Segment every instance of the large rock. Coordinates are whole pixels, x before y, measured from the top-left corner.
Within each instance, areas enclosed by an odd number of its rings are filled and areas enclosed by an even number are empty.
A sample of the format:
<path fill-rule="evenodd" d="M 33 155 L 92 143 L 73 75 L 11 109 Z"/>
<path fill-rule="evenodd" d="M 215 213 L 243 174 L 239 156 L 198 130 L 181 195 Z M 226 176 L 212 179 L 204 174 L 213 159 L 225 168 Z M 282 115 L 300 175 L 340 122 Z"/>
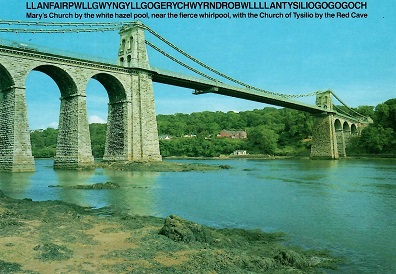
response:
<path fill-rule="evenodd" d="M 164 235 L 169 238 L 175 241 L 189 242 L 196 241 L 206 243 L 210 243 L 214 240 L 212 235 L 210 229 L 203 226 L 181 218 L 181 217 L 174 215 L 169 215 L 165 220 L 164 225 L 159 232 L 159 234 Z"/>
<path fill-rule="evenodd" d="M 282 250 L 273 258 L 279 263 L 286 266 L 290 266 L 298 268 L 301 268 L 311 266 L 304 255 L 293 250 Z"/>

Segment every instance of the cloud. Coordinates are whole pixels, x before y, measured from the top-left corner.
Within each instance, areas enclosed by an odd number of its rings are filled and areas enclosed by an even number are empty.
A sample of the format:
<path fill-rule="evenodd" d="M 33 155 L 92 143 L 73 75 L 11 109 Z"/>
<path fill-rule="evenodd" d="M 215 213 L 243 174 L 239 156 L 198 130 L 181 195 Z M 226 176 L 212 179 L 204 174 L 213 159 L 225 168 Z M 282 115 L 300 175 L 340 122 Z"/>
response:
<path fill-rule="evenodd" d="M 54 122 L 50 123 L 48 127 L 51 128 L 57 129 L 59 124 L 57 123 L 59 122 Z"/>
<path fill-rule="evenodd" d="M 93 123 L 99 123 L 103 124 L 108 122 L 107 121 L 103 119 L 98 116 L 94 115 L 91 116 L 90 115 L 88 120 L 90 124 Z"/>

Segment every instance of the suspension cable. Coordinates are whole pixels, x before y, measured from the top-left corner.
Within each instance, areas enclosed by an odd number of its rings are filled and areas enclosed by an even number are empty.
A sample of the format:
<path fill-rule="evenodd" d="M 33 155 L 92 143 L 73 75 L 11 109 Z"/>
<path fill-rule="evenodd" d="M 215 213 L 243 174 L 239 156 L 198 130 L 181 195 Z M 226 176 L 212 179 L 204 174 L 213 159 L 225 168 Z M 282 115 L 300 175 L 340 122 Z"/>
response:
<path fill-rule="evenodd" d="M 102 32 L 109 31 L 113 31 L 116 29 L 112 28 L 89 28 L 69 29 L 31 29 L 13 28 L 15 29 L 9 28 L 0 28 L 0 32 L 4 32 L 23 33 L 69 33 L 90 32 L 97 32 L 101 31 Z"/>
<path fill-rule="evenodd" d="M 367 118 L 367 117 L 359 113 L 351 108 L 347 105 L 335 94 L 331 91 L 330 91 L 333 96 L 343 105 L 349 110 L 355 114 L 361 117 L 366 118 Z"/>
<path fill-rule="evenodd" d="M 32 21 L 10 20 L 4 20 L 0 19 L 0 25 L 9 25 L 30 26 L 58 26 L 62 27 L 67 26 L 72 26 L 76 27 L 83 26 L 110 26 L 117 27 L 126 25 L 126 23 L 120 22 L 48 22 Z"/>
<path fill-rule="evenodd" d="M 349 117 L 354 117 L 348 113 L 338 106 L 337 105 L 333 105 L 333 108 L 337 110 L 336 111 Z"/>
<path fill-rule="evenodd" d="M 202 62 L 190 55 L 173 44 L 166 39 L 150 28 L 148 26 L 144 25 L 145 29 L 147 30 L 156 37 L 166 44 L 186 57 L 203 67 L 221 76 L 222 77 L 227 79 L 235 83 L 239 84 L 248 88 L 253 89 L 253 87 L 237 80 L 230 77 L 208 66 Z M 269 91 L 262 90 L 262 91 L 267 92 Z"/>
<path fill-rule="evenodd" d="M 182 62 L 176 58 L 165 52 L 153 44 L 146 40 L 145 43 L 157 51 L 173 61 L 194 72 L 206 78 L 216 82 L 220 82 L 220 81 L 214 78 L 199 71 L 186 64 Z"/>
<path fill-rule="evenodd" d="M 220 76 L 226 79 L 243 86 L 249 89 L 255 90 L 269 94 L 289 98 L 296 98 L 310 96 L 315 95 L 319 92 L 312 92 L 308 94 L 302 95 L 291 95 L 279 93 L 272 92 L 261 89 L 247 84 L 224 74 L 200 61 L 194 57 L 182 50 L 172 43 L 160 35 L 149 27 L 143 24 L 144 28 L 156 37 L 166 44 L 186 57 L 199 65 Z"/>

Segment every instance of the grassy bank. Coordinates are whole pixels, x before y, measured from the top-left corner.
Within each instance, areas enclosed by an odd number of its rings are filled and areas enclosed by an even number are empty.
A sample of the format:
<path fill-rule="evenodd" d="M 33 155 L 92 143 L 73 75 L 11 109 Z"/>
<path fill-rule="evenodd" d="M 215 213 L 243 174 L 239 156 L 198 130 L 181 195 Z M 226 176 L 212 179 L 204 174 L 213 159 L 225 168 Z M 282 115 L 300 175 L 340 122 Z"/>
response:
<path fill-rule="evenodd" d="M 143 216 L 131 216 L 123 214 L 105 214 L 100 210 L 95 210 L 57 201 L 36 202 L 29 200 L 17 200 L 7 197 L 0 190 L 0 273 L 287 273 L 317 273 L 323 268 L 333 268 L 337 261 L 325 252 L 311 251 L 303 251 L 297 248 L 282 246 L 283 235 L 278 233 L 266 233 L 256 230 L 226 229 L 216 229 L 199 225 L 182 219 L 176 216 L 170 216 L 166 219 Z"/>

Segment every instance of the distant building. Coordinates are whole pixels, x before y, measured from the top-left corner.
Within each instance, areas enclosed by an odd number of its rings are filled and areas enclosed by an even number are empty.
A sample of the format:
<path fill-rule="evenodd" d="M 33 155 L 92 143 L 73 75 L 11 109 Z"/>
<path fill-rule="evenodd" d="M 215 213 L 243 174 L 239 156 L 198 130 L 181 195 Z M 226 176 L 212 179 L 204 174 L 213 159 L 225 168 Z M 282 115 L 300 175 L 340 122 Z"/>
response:
<path fill-rule="evenodd" d="M 246 131 L 241 131 L 243 130 L 236 131 L 222 130 L 218 135 L 217 133 L 217 138 L 224 138 L 241 139 L 247 139 L 247 135 Z"/>
<path fill-rule="evenodd" d="M 43 129 L 33 129 L 35 130 L 30 130 L 30 133 L 38 132 L 42 132 L 45 130 Z"/>
<path fill-rule="evenodd" d="M 248 154 L 246 150 L 236 150 L 231 154 L 234 155 L 247 155 Z"/>
<path fill-rule="evenodd" d="M 159 139 L 162 140 L 171 140 L 169 139 L 173 138 L 168 135 L 163 135 L 159 136 Z"/>

